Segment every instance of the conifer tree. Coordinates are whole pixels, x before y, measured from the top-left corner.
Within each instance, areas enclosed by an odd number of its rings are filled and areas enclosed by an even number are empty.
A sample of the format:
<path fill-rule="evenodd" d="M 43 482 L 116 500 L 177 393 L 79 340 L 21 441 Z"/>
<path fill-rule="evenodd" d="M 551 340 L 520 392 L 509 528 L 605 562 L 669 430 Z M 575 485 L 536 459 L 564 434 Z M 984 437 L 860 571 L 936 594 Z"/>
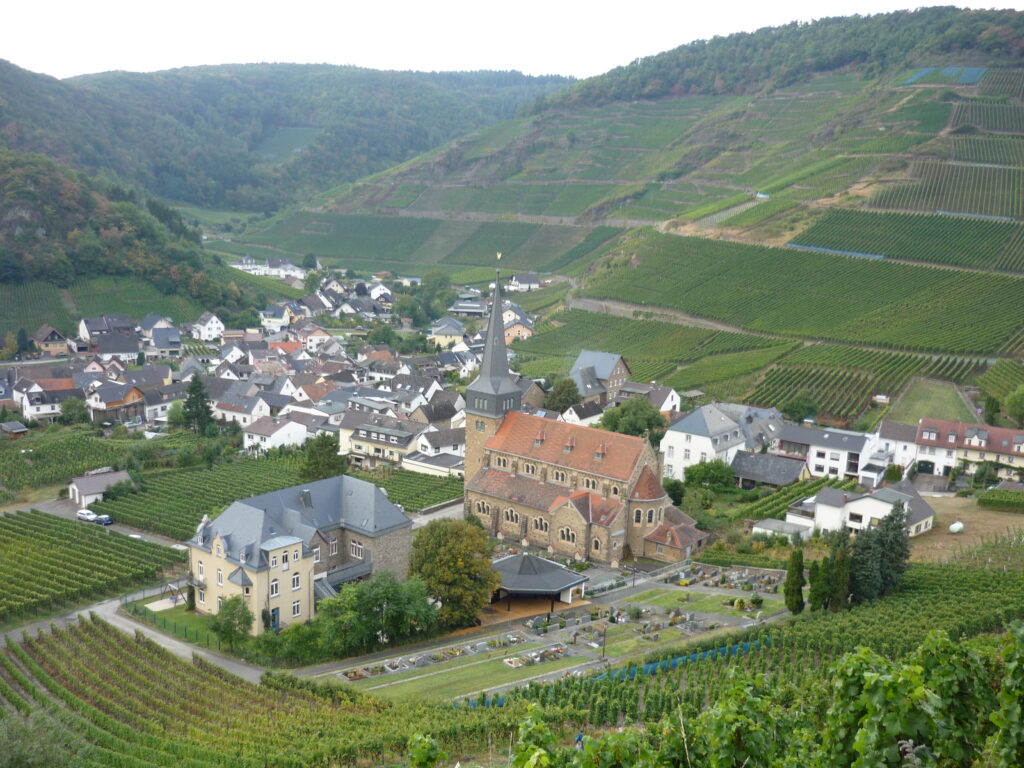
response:
<path fill-rule="evenodd" d="M 795 615 L 801 613 L 804 608 L 803 589 L 805 582 L 803 573 L 804 569 L 802 549 L 795 549 L 790 555 L 784 589 L 785 603 L 788 610 Z"/>

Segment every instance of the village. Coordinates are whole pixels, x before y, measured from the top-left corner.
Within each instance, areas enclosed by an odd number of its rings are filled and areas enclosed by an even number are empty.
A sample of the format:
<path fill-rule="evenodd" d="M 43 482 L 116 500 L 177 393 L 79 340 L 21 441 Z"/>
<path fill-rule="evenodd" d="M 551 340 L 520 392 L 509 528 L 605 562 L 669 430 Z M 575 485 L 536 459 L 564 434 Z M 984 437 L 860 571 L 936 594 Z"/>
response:
<path fill-rule="evenodd" d="M 46 324 L 33 334 L 31 358 L 0 368 L 3 437 L 29 446 L 32 433 L 90 425 L 106 437 L 159 443 L 186 426 L 189 398 L 201 391 L 209 413 L 206 435 L 235 432 L 240 453 L 250 461 L 267 461 L 318 441 L 338 456 L 349 473 L 227 500 L 226 510 L 204 515 L 192 536 L 155 537 L 131 514 L 138 483 L 125 468 L 98 465 L 71 479 L 52 512 L 188 550 L 187 572 L 165 583 L 158 598 L 124 601 L 125 614 L 175 635 L 160 641 L 186 654 L 193 643 L 224 650 L 205 618 L 215 619 L 227 600 L 242 601 L 251 617 L 244 634 L 276 633 L 314 621 L 320 602 L 383 573 L 407 580 L 417 531 L 433 521 L 472 519 L 483 531 L 498 580 L 465 642 L 453 637 L 400 657 L 383 650 L 308 670 L 310 674 L 394 696 L 436 687 L 441 673 L 449 696 L 499 695 L 522 682 L 576 674 L 722 628 L 754 626 L 789 615 L 778 594 L 785 577 L 783 554 L 772 562 L 773 547 L 813 546 L 826 535 L 874 530 L 896 509 L 913 539 L 940 525 L 930 499 L 967 487 L 976 469 L 995 466 L 990 482 L 997 490 L 1020 491 L 1015 465 L 1024 452 L 1024 431 L 926 418 L 915 427 L 883 420 L 870 433 L 793 422 L 776 408 L 721 402 L 632 379 L 628 353 L 583 349 L 561 385 L 515 373 L 515 340 L 530 337 L 536 319 L 514 302 L 514 294 L 542 287 L 536 274 L 498 278 L 488 291 L 459 289 L 447 313 L 420 330 L 420 348 L 408 354 L 373 336 L 392 323 L 417 336 L 408 319 L 394 317 L 396 280 L 382 274 L 364 282 L 329 274 L 309 297 L 266 307 L 259 328 L 230 329 L 211 311 L 184 325 L 153 314 L 138 320 L 120 314 L 82 318 L 72 339 Z M 431 506 L 408 510 L 375 479 L 398 473 L 413 485 L 444 480 L 465 491 Z M 657 419 L 640 430 L 614 432 L 605 416 L 628 405 Z M 305 279 L 276 263 L 280 278 Z M 568 407 L 552 393 L 571 390 Z"/>

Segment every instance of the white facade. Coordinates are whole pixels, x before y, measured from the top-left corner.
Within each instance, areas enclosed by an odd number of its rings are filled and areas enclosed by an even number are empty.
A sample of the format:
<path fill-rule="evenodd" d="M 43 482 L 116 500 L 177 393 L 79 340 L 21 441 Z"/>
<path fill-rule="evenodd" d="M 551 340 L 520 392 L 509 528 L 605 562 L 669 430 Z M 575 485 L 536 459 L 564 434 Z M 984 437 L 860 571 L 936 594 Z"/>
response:
<path fill-rule="evenodd" d="M 264 452 L 274 448 L 289 446 L 301 446 L 306 442 L 308 435 L 305 425 L 285 419 L 273 419 L 265 416 L 243 430 L 245 450 L 251 453 Z"/>
<path fill-rule="evenodd" d="M 742 443 L 714 446 L 710 437 L 684 433 L 667 431 L 660 444 L 660 450 L 664 456 L 663 477 L 684 480 L 686 468 L 705 461 L 720 459 L 726 463 L 731 464 L 736 452 L 744 447 Z"/>
<path fill-rule="evenodd" d="M 203 341 L 212 341 L 221 337 L 225 329 L 223 322 L 215 315 L 210 314 L 208 315 L 204 314 L 192 327 L 192 332 L 193 338 Z"/>

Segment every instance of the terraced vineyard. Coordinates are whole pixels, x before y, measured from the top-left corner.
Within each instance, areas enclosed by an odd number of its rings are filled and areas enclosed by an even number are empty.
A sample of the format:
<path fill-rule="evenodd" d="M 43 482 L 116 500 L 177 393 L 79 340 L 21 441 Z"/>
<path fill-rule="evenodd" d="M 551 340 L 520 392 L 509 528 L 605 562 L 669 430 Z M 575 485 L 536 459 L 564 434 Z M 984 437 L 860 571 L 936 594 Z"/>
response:
<path fill-rule="evenodd" d="M 76 604 L 87 598 L 96 598 L 155 578 L 164 570 L 183 561 L 182 553 L 160 545 L 132 539 L 99 526 L 65 519 L 34 510 L 0 516 L 0 625 L 14 618 L 27 618 L 40 611 Z"/>
<path fill-rule="evenodd" d="M 985 394 L 1001 401 L 1009 394 L 1024 384 L 1024 367 L 1018 362 L 1006 360 L 997 360 L 983 375 L 978 378 L 978 385 Z"/>
<path fill-rule="evenodd" d="M 680 390 L 700 388 L 705 389 L 710 384 L 755 373 L 792 350 L 794 343 L 785 343 L 775 346 L 741 352 L 713 355 L 701 359 L 665 379 L 662 384 Z"/>
<path fill-rule="evenodd" d="M 519 357 L 522 373 L 530 375 L 566 374 L 580 350 L 584 348 L 623 354 L 637 381 L 650 381 L 673 370 L 679 363 L 712 354 L 777 345 L 778 340 L 751 335 L 714 331 L 649 320 L 638 320 L 569 309 L 553 316 L 548 323 L 538 326 L 536 334 L 528 340 L 514 342 L 513 349 Z"/>
<path fill-rule="evenodd" d="M 985 95 L 999 96 L 1006 95 L 1024 98 L 1024 70 L 1014 69 L 995 69 L 990 69 L 979 85 L 979 93 Z"/>
<path fill-rule="evenodd" d="M 16 283 L 0 282 L 0 336 L 9 332 L 16 333 L 19 328 L 25 328 L 27 333 L 32 334 L 42 323 L 48 323 L 65 333 L 69 333 L 77 319 L 73 319 L 61 300 L 59 289 L 54 285 L 42 282 Z"/>
<path fill-rule="evenodd" d="M 884 187 L 873 195 L 870 202 L 876 208 L 976 215 L 1016 219 L 1024 218 L 1024 169 L 974 166 L 922 161 L 911 163 L 909 174 L 911 181 Z"/>
<path fill-rule="evenodd" d="M 968 125 L 987 131 L 1002 133 L 1024 134 L 1024 107 L 1008 104 L 960 102 L 955 105 L 950 126 L 953 130 Z"/>
<path fill-rule="evenodd" d="M 794 239 L 792 244 L 839 251 L 856 252 L 914 261 L 932 262 L 1007 271 L 1024 271 L 1024 249 L 1019 247 L 1022 225 L 1012 223 L 944 216 L 870 212 L 844 209 L 833 209 Z"/>
<path fill-rule="evenodd" d="M 784 358 L 764 376 L 746 400 L 760 405 L 779 406 L 802 392 L 809 392 L 819 407 L 822 415 L 840 421 L 849 421 L 857 418 L 869 405 L 874 395 L 885 394 L 891 397 L 899 393 L 912 376 L 918 375 L 962 383 L 980 367 L 980 361 L 955 358 L 930 358 L 922 356 L 821 344 L 804 347 Z"/>
<path fill-rule="evenodd" d="M 616 257 L 595 274 L 581 294 L 601 299 L 616 299 L 624 296 L 641 305 L 665 306 L 757 330 L 819 339 L 858 342 L 895 348 L 962 353 L 1013 353 L 1024 345 L 1024 304 L 1020 300 L 1023 283 L 1017 277 L 963 272 L 883 261 L 666 235 L 640 229 L 623 242 Z"/>
<path fill-rule="evenodd" d="M 456 710 L 449 706 L 406 701 L 393 704 L 345 689 L 326 689 L 297 682 L 289 675 L 268 678 L 268 684 L 252 685 L 198 658 L 192 664 L 174 656 L 146 638 L 130 636 L 95 618 L 63 631 L 54 631 L 7 647 L 0 655 L 0 711 L 12 708 L 24 714 L 37 712 L 44 723 L 66 735 L 71 752 L 82 754 L 81 765 L 132 768 L 166 766 L 251 768 L 352 765 L 363 761 L 376 765 L 403 763 L 410 733 L 432 733 L 448 751 L 483 750 L 489 742 L 508 743 L 524 710 L 520 707 L 493 708 L 479 711 Z"/>
<path fill-rule="evenodd" d="M 1024 137 L 957 137 L 952 140 L 952 159 L 959 161 L 1016 166 L 1024 166 Z"/>

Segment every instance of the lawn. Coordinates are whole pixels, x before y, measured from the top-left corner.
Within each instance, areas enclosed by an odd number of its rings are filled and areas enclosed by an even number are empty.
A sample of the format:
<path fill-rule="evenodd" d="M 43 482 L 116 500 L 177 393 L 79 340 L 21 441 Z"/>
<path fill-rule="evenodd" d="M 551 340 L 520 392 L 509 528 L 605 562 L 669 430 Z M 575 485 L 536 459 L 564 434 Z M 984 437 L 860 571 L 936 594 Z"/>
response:
<path fill-rule="evenodd" d="M 145 615 L 146 619 L 159 629 L 203 647 L 216 649 L 220 647 L 217 637 L 210 631 L 209 617 L 189 610 L 182 604 L 175 607 L 157 612 L 148 611 Z M 156 597 L 136 602 L 135 607 L 141 611 L 147 603 L 154 601 Z"/>
<path fill-rule="evenodd" d="M 889 420 L 908 425 L 917 425 L 922 417 L 928 417 L 962 421 L 972 423 L 978 419 L 967 407 L 952 384 L 925 380 L 915 380 L 900 399 L 894 404 L 888 415 Z"/>
<path fill-rule="evenodd" d="M 1006 535 L 1008 531 L 1024 529 L 1024 516 L 1018 513 L 979 508 L 974 498 L 938 497 L 929 497 L 927 501 L 937 513 L 932 530 L 911 539 L 911 561 L 916 562 L 945 562 L 962 550 L 974 548 L 998 535 Z M 958 534 L 949 533 L 949 526 L 956 521 L 964 522 L 964 530 Z"/>
<path fill-rule="evenodd" d="M 676 608 L 682 608 L 689 611 L 739 617 L 749 616 L 753 618 L 754 614 L 725 607 L 724 602 L 729 596 L 691 592 L 669 589 L 655 589 L 627 598 L 626 602 L 643 604 L 669 610 Z M 784 604 L 782 599 L 763 597 L 764 602 L 760 610 L 766 615 L 782 610 Z"/>
<path fill-rule="evenodd" d="M 487 663 L 492 660 L 518 655 L 526 651 L 541 647 L 541 643 L 530 643 L 521 645 L 507 646 L 493 649 L 486 654 L 472 653 L 467 654 L 422 668 L 413 668 L 405 671 L 369 677 L 353 681 L 349 681 L 351 685 L 368 690 L 383 690 L 397 683 L 431 677 L 438 673 L 445 673 L 451 670 L 474 665 Z"/>
<path fill-rule="evenodd" d="M 472 664 L 436 675 L 423 676 L 393 685 L 375 689 L 373 693 L 387 698 L 400 699 L 418 697 L 437 699 L 448 699 L 505 684 L 512 683 L 577 665 L 586 661 L 585 657 L 565 656 L 541 664 L 512 668 L 498 658 L 479 664 Z"/>

